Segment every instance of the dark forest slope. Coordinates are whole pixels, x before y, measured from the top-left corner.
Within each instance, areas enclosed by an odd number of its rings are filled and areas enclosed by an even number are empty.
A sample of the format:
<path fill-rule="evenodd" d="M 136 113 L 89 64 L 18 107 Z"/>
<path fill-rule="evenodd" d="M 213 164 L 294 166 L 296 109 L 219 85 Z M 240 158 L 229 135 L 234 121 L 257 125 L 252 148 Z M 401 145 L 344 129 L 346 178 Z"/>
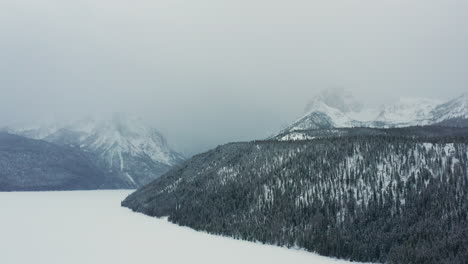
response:
<path fill-rule="evenodd" d="M 244 239 L 280 245 L 297 246 L 325 255 L 361 261 L 376 261 L 394 263 L 466 263 L 468 256 L 468 137 L 460 136 L 456 137 L 446 136 L 414 137 L 390 135 L 357 135 L 301 141 L 263 141 L 227 144 L 193 158 L 128 197 L 121 205 L 152 216 L 169 216 L 169 221 L 197 229 Z"/>
<path fill-rule="evenodd" d="M 82 190 L 93 189 L 112 188 L 122 183 L 117 183 L 108 176 L 105 172 L 95 165 L 93 157 L 88 154 L 74 148 L 60 146 L 43 141 L 30 139 L 23 137 L 0 132 L 0 191 L 21 191 L 54 190 Z"/>

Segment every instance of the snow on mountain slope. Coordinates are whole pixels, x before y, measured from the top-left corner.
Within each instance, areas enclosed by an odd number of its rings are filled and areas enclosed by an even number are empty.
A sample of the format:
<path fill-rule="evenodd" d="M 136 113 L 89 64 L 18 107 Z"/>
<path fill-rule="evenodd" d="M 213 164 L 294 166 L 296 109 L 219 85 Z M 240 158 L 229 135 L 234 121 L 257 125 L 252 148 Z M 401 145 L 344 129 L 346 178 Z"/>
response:
<path fill-rule="evenodd" d="M 16 127 L 16 128 L 7 127 L 2 129 L 5 133 L 6 132 L 13 134 L 17 134 L 28 138 L 40 140 L 54 133 L 58 130 L 60 129 L 60 125 L 47 123 L 48 124 L 40 125 L 38 124 L 36 125 L 20 127 L 20 128 Z"/>
<path fill-rule="evenodd" d="M 468 93 L 465 93 L 459 97 L 442 104 L 441 104 L 434 108 L 431 112 L 432 121 L 436 123 L 442 122 L 446 120 L 455 119 L 468 119 Z"/>
<path fill-rule="evenodd" d="M 151 216 L 168 216 L 171 222 L 209 232 L 253 241 L 301 247 L 326 255 L 361 261 L 381 261 L 385 263 L 425 263 L 417 248 L 423 248 L 422 255 L 429 250 L 437 251 L 440 246 L 434 243 L 431 249 L 424 248 L 435 237 L 443 238 L 461 232 L 457 228 L 441 230 L 439 234 L 429 237 L 420 229 L 444 226 L 446 220 L 440 217 L 449 215 L 458 219 L 456 225 L 463 228 L 468 223 L 457 216 L 468 211 L 465 205 L 468 199 L 466 175 L 468 144 L 467 132 L 460 137 L 442 136 L 449 128 L 420 127 L 417 134 L 408 129 L 394 129 L 380 130 L 383 135 L 378 136 L 377 129 L 363 129 L 371 133 L 357 137 L 353 136 L 354 131 L 360 129 L 336 130 L 350 136 L 312 140 L 301 142 L 258 141 L 227 144 L 194 157 L 188 162 L 133 193 L 123 201 L 122 205 Z M 433 258 L 446 263 L 457 263 L 450 260 L 466 242 L 460 241 L 446 253 L 435 253 Z M 410 255 L 422 261 L 405 261 L 401 259 L 402 252 L 408 252 L 406 247 L 401 247 L 401 242 L 414 235 L 422 238 L 412 240 Z M 439 221 L 428 227 L 428 219 Z M 384 131 L 401 131 L 385 135 Z"/>
<path fill-rule="evenodd" d="M 34 128 L 28 128 L 10 129 L 9 132 L 37 139 L 42 139 L 57 144 L 74 146 L 84 151 L 93 153 L 99 157 L 98 163 L 110 173 L 128 182 L 129 186 L 138 187 L 160 176 L 172 166 L 184 160 L 183 156 L 171 149 L 163 135 L 140 119 L 126 114 L 115 114 L 111 117 L 99 120 L 90 118 L 64 123 L 54 123 Z"/>
<path fill-rule="evenodd" d="M 288 134 L 287 134 L 284 136 L 279 138 L 280 141 L 288 141 L 305 140 L 310 140 L 316 138 L 314 137 L 309 136 L 304 133 L 298 132 L 293 132 Z"/>
<path fill-rule="evenodd" d="M 162 163 L 171 166 L 181 161 L 184 158 L 179 154 L 173 151 L 168 145 L 164 137 L 155 129 L 147 125 L 140 119 L 119 114 L 112 117 L 112 119 L 95 124 L 94 128 L 90 134 L 83 142 L 86 147 L 94 151 L 100 151 L 111 156 L 129 154 L 132 156 L 145 155 L 149 156 L 153 161 Z"/>
<path fill-rule="evenodd" d="M 306 114 L 284 130 L 279 134 L 289 131 L 313 129 L 325 129 L 337 127 L 347 127 L 362 126 L 363 123 L 368 121 L 374 119 L 377 114 L 371 109 L 366 109 L 348 92 L 341 89 L 333 89 L 329 91 L 324 91 L 315 97 L 306 107 Z"/>
<path fill-rule="evenodd" d="M 309 112 L 293 124 L 289 129 L 294 130 L 315 129 L 320 128 L 341 127 L 345 127 L 352 126 L 353 120 L 343 112 L 336 108 L 331 107 L 325 103 L 319 100 L 314 100 Z"/>
<path fill-rule="evenodd" d="M 309 111 L 303 116 L 286 128 L 279 132 L 279 135 L 300 130 L 357 127 L 374 127 L 378 128 L 399 127 L 438 124 L 452 125 L 449 123 L 443 123 L 449 120 L 457 120 L 457 126 L 463 126 L 468 118 L 468 94 L 463 95 L 448 102 L 444 103 L 438 100 L 419 98 L 402 98 L 394 104 L 389 105 L 385 107 L 379 112 L 374 109 L 362 107 L 362 105 L 356 102 L 348 92 L 344 92 L 341 95 L 339 91 L 321 93 L 305 107 Z"/>
<path fill-rule="evenodd" d="M 438 105 L 442 102 L 438 100 L 427 99 L 423 98 L 400 98 L 399 101 L 394 104 L 388 106 L 384 108 L 376 119 L 378 121 L 389 124 L 404 125 L 412 125 L 417 124 L 424 125 L 430 123 L 430 112 Z"/>

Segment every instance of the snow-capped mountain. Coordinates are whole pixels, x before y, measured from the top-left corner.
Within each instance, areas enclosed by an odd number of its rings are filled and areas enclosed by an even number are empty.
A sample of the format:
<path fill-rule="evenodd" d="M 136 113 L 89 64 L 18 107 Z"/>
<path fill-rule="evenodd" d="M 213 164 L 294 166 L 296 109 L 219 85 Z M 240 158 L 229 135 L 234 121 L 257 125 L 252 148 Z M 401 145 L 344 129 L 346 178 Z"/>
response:
<path fill-rule="evenodd" d="M 353 125 L 353 120 L 345 113 L 335 108 L 329 106 L 323 102 L 316 100 L 314 103 L 312 110 L 294 123 L 286 129 L 292 131 L 299 130 L 316 129 L 320 129 L 338 127 L 349 127 Z"/>
<path fill-rule="evenodd" d="M 386 106 L 380 113 L 375 120 L 383 123 L 388 124 L 399 126 L 405 126 L 418 124 L 419 125 L 425 125 L 431 123 L 428 117 L 429 117 L 432 110 L 437 106 L 441 104 L 442 102 L 438 100 L 427 99 L 423 98 L 400 98 L 397 102 L 391 105 Z"/>
<path fill-rule="evenodd" d="M 468 119 L 468 93 L 464 93 L 459 97 L 437 106 L 431 111 L 430 116 L 432 118 L 432 122 L 436 123 L 440 123 L 445 122 L 448 120 L 455 120 Z"/>
<path fill-rule="evenodd" d="M 356 102 L 349 93 L 337 90 L 320 94 L 309 103 L 307 107 L 308 112 L 291 125 L 279 132 L 279 134 L 291 133 L 295 131 L 315 129 L 345 128 L 350 127 L 373 127 L 378 128 L 401 127 L 438 124 L 452 126 L 463 126 L 468 125 L 468 93 L 444 103 L 438 100 L 419 98 L 401 98 L 396 103 L 386 106 L 381 110 L 366 108 Z"/>
<path fill-rule="evenodd" d="M 283 131 L 289 131 L 313 129 L 326 129 L 336 127 L 350 127 L 359 126 L 362 122 L 375 116 L 372 109 L 366 109 L 354 98 L 352 94 L 347 91 L 340 89 L 332 89 L 324 91 L 315 97 L 306 107 L 306 114 L 300 118 L 290 126 Z"/>
<path fill-rule="evenodd" d="M 73 146 L 98 157 L 97 163 L 109 173 L 126 181 L 129 187 L 139 187 L 162 175 L 171 167 L 183 161 L 184 157 L 170 148 L 167 142 L 161 133 L 138 118 L 124 114 L 115 114 L 111 117 L 103 119 L 86 118 L 78 121 L 63 123 L 55 123 L 29 128 L 23 128 L 9 129 L 8 132 L 61 145 Z"/>

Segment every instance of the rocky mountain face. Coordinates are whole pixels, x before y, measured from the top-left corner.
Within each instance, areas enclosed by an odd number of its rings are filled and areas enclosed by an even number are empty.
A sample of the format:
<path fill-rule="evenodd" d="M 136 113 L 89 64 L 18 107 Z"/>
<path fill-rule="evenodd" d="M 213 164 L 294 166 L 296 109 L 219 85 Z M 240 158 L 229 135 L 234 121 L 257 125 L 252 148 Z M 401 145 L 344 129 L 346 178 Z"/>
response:
<path fill-rule="evenodd" d="M 9 129 L 9 132 L 31 138 L 44 140 L 59 145 L 73 147 L 96 157 L 96 164 L 108 174 L 113 176 L 117 182 L 124 182 L 121 188 L 133 188 L 141 186 L 160 176 L 172 167 L 184 160 L 183 156 L 171 149 L 161 133 L 138 118 L 122 114 L 115 114 L 111 118 L 99 120 L 89 118 L 74 122 L 62 123 L 56 123 L 29 128 L 23 128 Z"/>
<path fill-rule="evenodd" d="M 35 140 L 15 135 L 0 132 L 0 191 L 32 191 L 55 190 L 77 190 L 100 189 L 111 189 L 120 186 L 125 186 L 125 182 L 114 179 L 94 163 L 94 157 L 74 148 L 52 144 L 41 140 Z"/>
<path fill-rule="evenodd" d="M 468 94 L 464 94 L 459 97 L 444 103 L 435 100 L 420 98 L 403 98 L 394 104 L 384 107 L 381 111 L 368 109 L 357 103 L 350 94 L 343 91 L 334 91 L 332 92 L 325 92 L 319 95 L 307 105 L 308 112 L 302 117 L 286 128 L 282 130 L 279 134 L 292 133 L 299 130 L 322 129 L 353 127 L 364 127 L 385 128 L 430 125 L 437 125 L 463 127 L 468 125 Z"/>
<path fill-rule="evenodd" d="M 284 141 L 272 140 L 227 144 L 194 157 L 132 194 L 123 201 L 122 205 L 151 216 L 169 216 L 169 221 L 196 229 L 243 239 L 279 245 L 304 248 L 325 255 L 360 261 L 399 263 L 466 263 L 468 256 L 468 135 L 466 129 L 431 127 L 416 127 L 401 129 L 339 129 L 334 137 L 325 131 L 326 136 L 304 141 Z"/>

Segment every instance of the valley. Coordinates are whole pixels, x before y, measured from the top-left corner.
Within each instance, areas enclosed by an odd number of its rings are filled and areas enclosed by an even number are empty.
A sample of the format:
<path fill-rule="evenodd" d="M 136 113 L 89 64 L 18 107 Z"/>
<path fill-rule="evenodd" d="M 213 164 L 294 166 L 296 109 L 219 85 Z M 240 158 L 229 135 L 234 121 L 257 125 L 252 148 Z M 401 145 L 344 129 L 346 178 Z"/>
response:
<path fill-rule="evenodd" d="M 0 246 L 1 250 L 0 263 L 9 264 L 84 264 L 97 264 L 108 263 L 117 264 L 140 263 L 201 263 L 212 264 L 225 263 L 229 264 L 248 263 L 346 264 L 350 262 L 320 256 L 300 250 L 295 250 L 236 240 L 230 238 L 211 235 L 175 225 L 164 220 L 133 213 L 129 210 L 118 205 L 132 190 L 113 190 L 109 191 L 26 192 L 6 193 L 0 192 L 1 223 L 0 228 Z"/>

